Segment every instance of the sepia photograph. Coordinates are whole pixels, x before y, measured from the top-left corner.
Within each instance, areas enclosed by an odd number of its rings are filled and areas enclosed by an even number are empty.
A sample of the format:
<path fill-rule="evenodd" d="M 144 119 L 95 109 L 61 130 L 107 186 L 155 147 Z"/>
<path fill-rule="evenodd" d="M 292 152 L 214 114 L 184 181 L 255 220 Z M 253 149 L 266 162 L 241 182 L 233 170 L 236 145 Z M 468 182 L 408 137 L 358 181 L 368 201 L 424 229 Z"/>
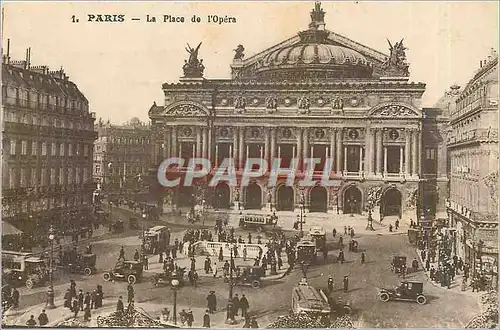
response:
<path fill-rule="evenodd" d="M 498 328 L 498 193 L 499 3 L 495 1 L 176 1 L 12 1 L 2 1 L 2 107 L 1 228 L 2 270 L 2 328 L 345 328 Z"/>

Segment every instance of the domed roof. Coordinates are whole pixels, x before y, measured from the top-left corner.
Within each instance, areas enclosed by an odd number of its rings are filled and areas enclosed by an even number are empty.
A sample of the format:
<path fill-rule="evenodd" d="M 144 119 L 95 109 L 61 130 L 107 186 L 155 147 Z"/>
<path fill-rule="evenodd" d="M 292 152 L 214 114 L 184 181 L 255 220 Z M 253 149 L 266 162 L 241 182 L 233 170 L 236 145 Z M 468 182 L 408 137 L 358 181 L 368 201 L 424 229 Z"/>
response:
<path fill-rule="evenodd" d="M 338 44 L 328 38 L 330 32 L 324 29 L 324 12 L 317 2 L 315 9 L 311 13 L 311 22 L 308 30 L 299 32 L 300 40 L 294 44 L 281 47 L 272 51 L 266 55 L 256 63 L 255 70 L 256 75 L 261 78 L 270 79 L 337 78 L 368 78 L 372 76 L 373 70 L 372 64 L 360 53 L 350 48 Z"/>

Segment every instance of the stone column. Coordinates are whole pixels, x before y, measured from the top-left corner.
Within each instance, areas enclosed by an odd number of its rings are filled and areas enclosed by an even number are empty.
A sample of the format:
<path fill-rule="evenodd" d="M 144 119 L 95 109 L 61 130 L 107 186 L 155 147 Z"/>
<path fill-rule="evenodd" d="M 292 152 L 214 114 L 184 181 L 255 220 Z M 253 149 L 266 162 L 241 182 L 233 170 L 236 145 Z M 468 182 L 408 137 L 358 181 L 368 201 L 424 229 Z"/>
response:
<path fill-rule="evenodd" d="M 274 158 L 276 158 L 275 154 L 276 150 L 276 130 L 275 128 L 271 128 L 270 131 L 271 138 L 270 155 L 270 167 L 274 161 Z"/>
<path fill-rule="evenodd" d="M 359 171 L 360 175 L 363 170 L 363 150 L 364 150 L 362 146 L 360 146 L 359 155 Z M 365 149 L 365 153 L 366 155 L 366 151 Z"/>
<path fill-rule="evenodd" d="M 403 174 L 403 162 L 404 154 L 404 150 L 403 146 L 400 146 L 400 160 L 399 173 L 402 174 Z"/>
<path fill-rule="evenodd" d="M 172 129 L 172 136 L 171 147 L 172 147 L 171 151 L 171 155 L 173 156 L 177 156 L 177 152 L 178 148 L 177 149 L 178 144 L 177 137 L 177 126 L 173 126 Z"/>
<path fill-rule="evenodd" d="M 420 175 L 421 173 L 421 167 L 422 161 L 421 163 L 422 151 L 422 132 L 419 130 L 417 133 L 417 175 Z"/>
<path fill-rule="evenodd" d="M 405 176 L 409 176 L 411 175 L 410 160 L 411 137 L 411 131 L 409 130 L 405 130 L 405 148 L 404 152 L 405 156 Z"/>
<path fill-rule="evenodd" d="M 416 130 L 413 130 L 412 133 L 412 176 L 417 176 L 418 174 L 418 169 L 417 165 L 418 159 L 418 134 Z"/>
<path fill-rule="evenodd" d="M 244 127 L 240 127 L 239 130 L 239 168 L 242 169 L 243 169 L 245 160 L 244 159 L 244 148 L 245 150 L 244 143 L 244 139 L 245 129 Z"/>
<path fill-rule="evenodd" d="M 371 165 L 370 158 L 371 150 L 370 146 L 371 138 L 371 129 L 367 127 L 365 135 L 365 145 L 364 149 L 365 153 L 364 158 L 364 169 L 365 175 L 372 171 L 371 170 L 370 165 Z"/>
<path fill-rule="evenodd" d="M 233 127 L 233 151 L 231 156 L 232 156 L 235 168 L 237 169 L 238 167 L 238 160 L 239 162 L 238 155 L 239 155 L 238 148 L 238 127 Z"/>
<path fill-rule="evenodd" d="M 370 175 L 374 175 L 376 172 L 376 130 L 372 129 L 371 128 L 371 132 L 370 147 L 369 155 L 370 161 Z"/>
<path fill-rule="evenodd" d="M 202 145 L 202 157 L 207 158 L 208 156 L 208 130 L 207 128 L 203 128 Z"/>
<path fill-rule="evenodd" d="M 303 134 L 303 161 L 307 158 L 309 158 L 308 154 L 309 150 L 309 143 L 308 139 L 309 135 L 309 131 L 306 129 L 304 129 Z"/>
<path fill-rule="evenodd" d="M 208 150 L 207 155 L 208 159 L 213 163 L 215 163 L 216 160 L 212 159 L 212 145 L 213 147 L 212 137 L 213 133 L 211 128 L 208 128 L 207 131 L 208 138 L 207 141 L 208 146 L 207 147 Z M 213 165 L 212 166 L 213 168 Z"/>
<path fill-rule="evenodd" d="M 153 140 L 152 140 L 154 144 L 153 153 L 153 162 L 155 165 L 159 165 L 160 162 L 159 157 L 160 151 L 160 147 L 157 134 L 153 135 Z M 105 168 L 106 166 L 102 167 Z M 103 171 L 104 173 L 104 168 Z"/>
<path fill-rule="evenodd" d="M 270 130 L 267 128 L 266 127 L 264 132 L 265 134 L 264 153 L 264 158 L 268 163 L 268 168 L 271 166 L 270 161 L 269 145 L 270 141 L 269 137 L 270 133 Z"/>
<path fill-rule="evenodd" d="M 382 175 L 382 151 L 383 153 L 382 146 L 382 139 L 383 131 L 382 129 L 378 129 L 377 132 L 377 166 L 376 175 Z"/>
<path fill-rule="evenodd" d="M 332 162 L 332 167 L 331 171 L 334 172 L 335 172 L 334 166 L 336 166 L 337 160 L 335 159 L 336 157 L 335 151 L 336 139 L 336 131 L 332 129 L 331 131 L 330 129 L 330 141 L 329 154 L 328 156 Z"/>
<path fill-rule="evenodd" d="M 343 167 L 343 171 L 346 172 L 347 172 L 347 154 L 348 156 L 347 150 L 347 146 L 344 146 L 344 151 L 343 164 L 344 162 Z"/>
<path fill-rule="evenodd" d="M 297 148 L 296 157 L 298 158 L 298 162 L 297 167 L 298 165 L 298 171 L 301 171 L 302 169 L 302 158 L 303 154 L 302 147 L 302 142 L 303 128 L 298 128 L 297 131 Z"/>
<path fill-rule="evenodd" d="M 342 152 L 343 136 L 342 132 L 343 133 L 342 129 L 336 129 L 335 134 L 336 132 L 336 171 L 337 175 L 341 175 L 342 171 L 342 167 L 343 161 Z"/>
<path fill-rule="evenodd" d="M 197 158 L 201 158 L 202 156 L 202 128 L 198 127 L 196 129 L 196 152 L 195 154 Z"/>
<path fill-rule="evenodd" d="M 163 133 L 163 146 L 164 144 L 163 153 L 163 158 L 165 159 L 169 157 L 169 136 L 170 138 L 169 133 L 170 135 L 169 127 L 165 127 Z"/>
<path fill-rule="evenodd" d="M 383 171 L 383 175 L 386 176 L 388 172 L 387 169 L 387 147 L 385 147 L 383 148 L 384 162 Z"/>

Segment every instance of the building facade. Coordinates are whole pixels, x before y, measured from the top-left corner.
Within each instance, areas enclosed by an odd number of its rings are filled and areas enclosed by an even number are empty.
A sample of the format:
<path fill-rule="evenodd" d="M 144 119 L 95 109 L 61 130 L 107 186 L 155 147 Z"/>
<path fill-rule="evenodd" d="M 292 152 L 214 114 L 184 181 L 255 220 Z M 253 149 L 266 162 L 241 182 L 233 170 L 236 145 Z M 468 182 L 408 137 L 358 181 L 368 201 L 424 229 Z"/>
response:
<path fill-rule="evenodd" d="M 109 122 L 105 123 L 100 119 L 96 128 L 99 136 L 94 145 L 94 161 L 93 174 L 100 190 L 106 194 L 113 196 L 119 196 L 131 198 L 147 189 L 143 183 L 146 179 L 151 162 L 151 131 L 149 125 L 141 122 L 136 118 L 132 118 L 129 122 L 123 125 L 111 125 Z"/>
<path fill-rule="evenodd" d="M 405 59 L 405 48 L 402 41 L 391 44 L 390 56 L 325 29 L 324 12 L 318 3 L 312 12 L 309 28 L 288 39 L 249 58 L 243 57 L 244 46 L 238 45 L 233 62 L 231 79 L 203 79 L 203 62 L 197 59 L 199 49 L 190 49 L 190 57 L 183 67 L 184 75 L 179 82 L 163 84 L 165 104 L 161 106 L 154 104 L 148 112 L 152 122 L 155 166 L 152 177 L 156 184 L 155 193 L 162 196 L 165 208 L 197 204 L 202 198 L 217 208 L 235 207 L 248 210 L 272 209 L 278 211 L 293 211 L 304 204 L 308 213 L 362 213 L 372 209 L 374 217 L 396 216 L 408 221 L 417 219 L 417 207 L 422 196 L 422 157 L 427 147 L 423 145 L 424 115 L 420 102 L 426 84 L 409 82 L 409 66 Z M 193 158 L 202 157 L 211 159 L 215 171 L 224 158 L 233 157 L 239 177 L 247 158 L 260 157 L 269 162 L 276 158 L 281 158 L 281 168 L 289 167 L 293 158 L 299 159 L 295 175 L 298 179 L 293 186 L 284 185 L 286 178 L 281 175 L 276 186 L 268 187 L 269 172 L 244 187 L 223 182 L 214 187 L 205 188 L 203 181 L 192 187 L 165 188 L 158 185 L 156 172 L 161 161 L 169 157 Z M 336 182 L 333 186 L 324 187 L 319 184 L 313 187 L 303 188 L 297 183 L 307 172 L 303 159 L 320 158 L 322 162 L 315 167 L 314 178 L 320 178 L 327 157 L 334 160 L 328 177 Z"/>
<path fill-rule="evenodd" d="M 456 254 L 464 259 L 478 271 L 486 274 L 497 273 L 498 255 L 498 73 L 498 55 L 494 50 L 487 60 L 481 61 L 480 68 L 462 90 L 456 101 L 456 106 L 450 116 L 450 128 L 447 146 L 449 154 L 450 168 L 450 195 L 447 204 L 451 227 L 455 230 L 454 239 L 454 250 Z"/>
<path fill-rule="evenodd" d="M 93 142 L 96 138 L 94 127 L 95 114 L 89 111 L 89 103 L 75 83 L 69 80 L 63 70 L 51 71 L 45 66 L 31 66 L 28 57 L 26 61 L 11 61 L 8 54 L 3 58 L 2 69 L 3 146 L 2 177 L 2 220 L 28 233 L 40 233 L 52 224 L 61 230 L 80 227 L 90 219 L 92 194 L 95 188 L 92 177 Z"/>

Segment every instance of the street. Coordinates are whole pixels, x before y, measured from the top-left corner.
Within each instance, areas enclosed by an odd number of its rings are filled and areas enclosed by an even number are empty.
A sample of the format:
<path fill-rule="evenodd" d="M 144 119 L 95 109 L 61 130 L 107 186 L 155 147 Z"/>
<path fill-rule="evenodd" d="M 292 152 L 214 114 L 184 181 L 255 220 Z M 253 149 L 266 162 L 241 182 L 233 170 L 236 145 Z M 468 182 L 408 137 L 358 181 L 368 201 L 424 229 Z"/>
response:
<path fill-rule="evenodd" d="M 422 306 L 408 302 L 383 302 L 378 299 L 377 288 L 387 287 L 392 288 L 402 279 L 390 271 L 390 261 L 393 255 L 406 255 L 410 264 L 416 254 L 405 234 L 390 235 L 382 233 L 368 235 L 359 230 L 355 237 L 359 244 L 359 253 L 345 252 L 347 263 L 341 264 L 335 261 L 339 250 L 330 251 L 327 263 L 309 267 L 306 275 L 311 285 L 326 289 L 328 276 L 333 275 L 335 286 L 332 296 L 351 303 L 353 310 L 353 318 L 359 327 L 462 327 L 477 313 L 479 308 L 475 297 L 449 291 L 431 284 L 421 271 L 407 276 L 408 279 L 424 282 L 424 292 L 428 299 L 428 303 Z M 140 240 L 137 231 L 128 231 L 122 235 L 106 235 L 105 239 L 91 243 L 93 251 L 97 256 L 97 265 L 98 273 L 90 276 L 71 274 L 63 274 L 59 271 L 54 285 L 56 300 L 60 300 L 69 286 L 69 279 L 75 279 L 78 288 L 90 293 L 99 283 L 103 286 L 105 306 L 114 306 L 119 296 L 126 298 L 126 282 L 105 282 L 102 278 L 103 271 L 111 269 L 118 258 L 120 247 L 124 246 L 126 259 L 132 259 L 135 249 L 140 250 Z M 260 326 L 265 326 L 275 320 L 277 316 L 289 314 L 291 291 L 303 275 L 297 266 L 291 274 L 281 279 L 264 281 L 261 288 L 235 287 L 232 294 L 245 294 L 249 301 L 251 315 L 256 316 Z M 223 314 L 228 296 L 228 284 L 221 279 L 203 275 L 203 261 L 196 261 L 200 279 L 196 288 L 187 285 L 179 289 L 177 296 L 178 312 L 182 309 L 202 309 L 206 307 L 206 296 L 213 289 L 217 297 L 217 310 Z M 144 278 L 134 286 L 136 303 L 144 303 L 164 306 L 171 309 L 173 304 L 173 290 L 167 286 L 153 287 L 148 280 L 153 270 L 144 272 Z M 30 290 L 21 287 L 20 309 L 43 303 L 46 298 L 46 288 L 35 288 Z M 178 226 L 172 226 L 172 241 L 177 236 L 181 240 L 185 229 Z M 349 293 L 342 293 L 342 280 L 345 275 L 349 276 Z M 129 210 L 115 210 L 113 215 L 124 219 L 129 215 Z M 150 269 L 158 268 L 156 255 L 150 257 Z M 366 252 L 366 262 L 361 265 L 360 256 L 362 250 Z M 338 240 L 328 233 L 327 240 L 331 243 Z M 246 233 L 236 230 L 236 236 L 246 237 Z M 185 255 L 179 255 L 178 263 L 185 259 Z M 353 219 L 354 222 L 366 222 L 362 219 Z M 160 308 L 156 308 L 154 313 L 159 313 Z M 199 321 L 202 315 L 196 315 Z"/>

